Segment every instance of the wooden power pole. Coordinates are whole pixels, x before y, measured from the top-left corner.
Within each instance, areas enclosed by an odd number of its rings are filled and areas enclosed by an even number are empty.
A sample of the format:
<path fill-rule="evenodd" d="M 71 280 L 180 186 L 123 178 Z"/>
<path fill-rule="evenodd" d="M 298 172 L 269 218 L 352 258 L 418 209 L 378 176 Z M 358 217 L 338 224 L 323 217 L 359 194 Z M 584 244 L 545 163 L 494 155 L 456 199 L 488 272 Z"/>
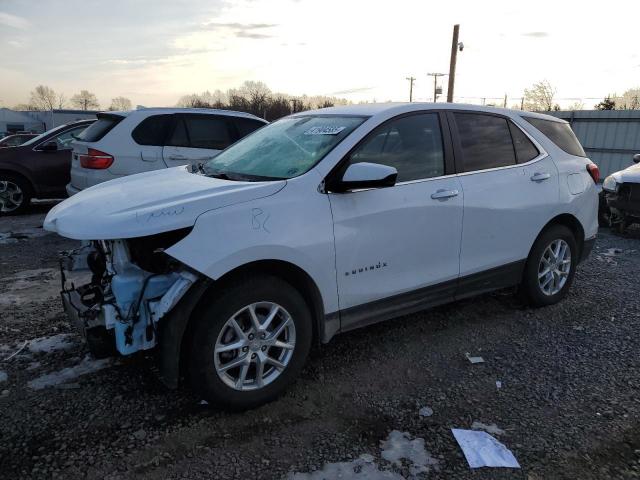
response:
<path fill-rule="evenodd" d="M 409 98 L 409 102 L 412 102 L 412 94 L 414 82 L 415 82 L 416 78 L 411 76 L 412 77 L 406 77 L 406 80 L 408 80 L 410 85 Z"/>
<path fill-rule="evenodd" d="M 457 55 L 458 48 L 459 28 L 459 24 L 455 24 L 453 30 L 452 45 L 451 49 L 450 66 L 448 85 L 447 102 L 452 103 L 453 101 L 454 89 L 455 75 Z"/>
<path fill-rule="evenodd" d="M 442 93 L 442 91 L 438 92 L 437 81 L 438 77 L 444 76 L 447 74 L 441 73 L 429 73 L 426 75 L 435 77 L 434 78 L 434 86 L 433 103 L 437 102 L 437 97 L 438 93 Z"/>

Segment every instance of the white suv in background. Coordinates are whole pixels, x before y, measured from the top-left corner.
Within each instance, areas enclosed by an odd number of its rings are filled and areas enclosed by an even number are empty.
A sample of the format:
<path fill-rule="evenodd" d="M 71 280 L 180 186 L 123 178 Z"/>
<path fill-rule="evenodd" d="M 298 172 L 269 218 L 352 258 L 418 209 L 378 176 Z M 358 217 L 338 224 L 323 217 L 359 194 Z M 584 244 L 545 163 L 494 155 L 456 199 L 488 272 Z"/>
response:
<path fill-rule="evenodd" d="M 202 164 L 239 139 L 268 123 L 264 120 L 251 114 L 232 111 L 208 109 L 151 108 L 132 111 L 99 113 L 97 122 L 76 137 L 73 147 L 70 182 L 67 186 L 67 192 L 70 196 L 84 189 L 105 181 L 128 175 L 170 167 Z"/>
<path fill-rule="evenodd" d="M 567 122 L 547 115 L 466 105 L 409 103 L 354 105 L 294 114 L 264 127 L 207 162 L 200 171 L 176 168 L 125 178 L 94 187 L 55 206 L 46 217 L 44 228 L 67 237 L 87 241 L 83 249 L 64 257 L 62 272 L 81 264 L 92 270 L 92 282 L 78 288 L 67 281 L 62 294 L 66 311 L 96 350 L 106 340 L 124 355 L 153 348 L 157 351 L 162 381 L 174 388 L 182 371 L 205 398 L 232 408 L 246 408 L 274 399 L 301 370 L 313 342 L 328 342 L 335 334 L 496 289 L 517 286 L 530 306 L 557 304 L 568 292 L 579 262 L 589 254 L 597 234 L 598 168 L 586 156 Z"/>

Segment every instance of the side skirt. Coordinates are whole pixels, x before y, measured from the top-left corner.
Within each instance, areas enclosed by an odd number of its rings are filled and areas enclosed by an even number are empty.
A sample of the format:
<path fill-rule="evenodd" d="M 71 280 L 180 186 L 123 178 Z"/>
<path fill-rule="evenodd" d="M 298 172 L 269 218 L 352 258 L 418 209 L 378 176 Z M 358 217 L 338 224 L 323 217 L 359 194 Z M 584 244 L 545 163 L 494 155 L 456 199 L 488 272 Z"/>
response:
<path fill-rule="evenodd" d="M 521 282 L 526 259 L 502 266 L 449 281 L 353 307 L 340 311 L 340 332 L 344 332 L 423 310 L 462 299 L 500 289 L 517 285 Z M 330 338 L 322 339 L 326 343 Z"/>

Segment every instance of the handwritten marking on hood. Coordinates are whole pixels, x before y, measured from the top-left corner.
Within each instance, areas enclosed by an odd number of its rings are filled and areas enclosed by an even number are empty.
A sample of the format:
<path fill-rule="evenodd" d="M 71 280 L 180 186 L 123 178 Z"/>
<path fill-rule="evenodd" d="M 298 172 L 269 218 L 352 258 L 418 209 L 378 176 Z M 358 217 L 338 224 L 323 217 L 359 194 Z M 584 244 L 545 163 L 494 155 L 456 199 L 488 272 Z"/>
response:
<path fill-rule="evenodd" d="M 171 217 L 181 215 L 185 210 L 184 205 L 179 207 L 164 209 L 150 213 L 140 214 L 136 212 L 136 221 L 139 223 L 145 223 L 159 218 L 166 217 Z"/>

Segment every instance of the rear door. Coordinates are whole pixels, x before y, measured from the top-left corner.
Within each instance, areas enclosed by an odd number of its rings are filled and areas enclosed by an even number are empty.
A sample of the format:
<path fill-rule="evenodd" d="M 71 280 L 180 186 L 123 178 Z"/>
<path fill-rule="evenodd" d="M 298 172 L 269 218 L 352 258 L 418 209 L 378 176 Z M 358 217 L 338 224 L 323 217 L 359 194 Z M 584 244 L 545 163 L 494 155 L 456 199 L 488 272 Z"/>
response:
<path fill-rule="evenodd" d="M 176 119 L 172 132 L 169 136 L 164 147 L 162 155 L 165 164 L 169 167 L 184 165 L 196 165 L 211 159 L 234 141 L 237 135 L 235 126 L 231 117 L 206 114 L 187 113 L 175 115 Z"/>
<path fill-rule="evenodd" d="M 537 144 L 507 117 L 487 113 L 469 112 L 449 112 L 448 116 L 454 138 L 454 146 L 458 176 L 464 192 L 464 209 L 460 264 L 461 296 L 465 291 L 465 277 L 483 272 L 483 274 L 472 278 L 486 280 L 488 289 L 518 279 L 524 262 L 535 239 L 545 224 L 551 219 L 559 195 L 557 170 L 551 160 Z M 473 287 L 477 289 L 482 284 L 474 283 Z"/>

